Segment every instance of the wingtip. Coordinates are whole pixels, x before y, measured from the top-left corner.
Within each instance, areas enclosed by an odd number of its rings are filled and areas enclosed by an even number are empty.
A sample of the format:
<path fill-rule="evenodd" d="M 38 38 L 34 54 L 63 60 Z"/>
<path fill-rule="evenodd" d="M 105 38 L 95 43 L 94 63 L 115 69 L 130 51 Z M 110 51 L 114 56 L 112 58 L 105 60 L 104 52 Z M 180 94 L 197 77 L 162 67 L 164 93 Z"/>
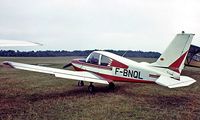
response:
<path fill-rule="evenodd" d="M 33 46 L 43 46 L 43 44 L 37 42 L 29 41 L 27 41 L 33 44 Z"/>
<path fill-rule="evenodd" d="M 2 65 L 5 67 L 14 68 L 10 62 L 9 61 L 5 61 L 1 63 L 3 64 Z"/>

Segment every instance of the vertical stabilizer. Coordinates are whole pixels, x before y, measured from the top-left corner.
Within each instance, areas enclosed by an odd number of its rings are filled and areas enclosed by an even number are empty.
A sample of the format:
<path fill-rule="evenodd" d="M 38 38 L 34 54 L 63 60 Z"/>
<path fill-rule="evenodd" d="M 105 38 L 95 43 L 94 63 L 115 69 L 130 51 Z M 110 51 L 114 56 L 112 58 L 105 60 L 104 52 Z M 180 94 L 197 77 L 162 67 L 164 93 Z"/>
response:
<path fill-rule="evenodd" d="M 188 53 L 189 48 L 193 38 L 194 34 L 189 34 L 184 33 L 180 34 L 177 34 L 173 40 L 169 45 L 167 48 L 155 63 L 151 64 L 154 66 L 166 68 L 168 68 L 178 73 L 181 73 L 182 69 L 183 69 L 185 60 Z"/>

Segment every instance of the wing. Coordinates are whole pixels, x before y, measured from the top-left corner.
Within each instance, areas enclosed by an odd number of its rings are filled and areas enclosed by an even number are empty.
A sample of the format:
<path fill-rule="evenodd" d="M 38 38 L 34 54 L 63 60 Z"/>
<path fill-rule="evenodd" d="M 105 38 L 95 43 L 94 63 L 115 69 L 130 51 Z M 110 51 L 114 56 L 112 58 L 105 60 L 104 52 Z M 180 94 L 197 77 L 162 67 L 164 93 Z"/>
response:
<path fill-rule="evenodd" d="M 192 78 L 185 76 L 180 76 L 180 80 L 176 80 L 176 79 L 165 76 L 164 77 L 163 75 L 159 77 L 156 81 L 157 84 L 168 87 L 169 88 L 174 88 L 188 86 L 194 83 L 195 82 L 197 81 Z"/>
<path fill-rule="evenodd" d="M 12 47 L 17 46 L 35 46 L 40 45 L 42 44 L 27 41 L 13 40 L 0 40 L 0 47 L 8 47 L 12 46 L 10 47 L 14 46 Z"/>
<path fill-rule="evenodd" d="M 25 64 L 21 63 L 6 61 L 2 63 L 5 65 L 8 65 L 13 68 L 18 69 L 32 71 L 44 73 L 51 74 L 55 75 L 56 77 L 70 79 L 74 80 L 78 80 L 90 82 L 105 84 L 109 84 L 107 80 L 93 73 L 84 71 L 73 71 L 61 69 L 46 67 L 34 65 Z"/>

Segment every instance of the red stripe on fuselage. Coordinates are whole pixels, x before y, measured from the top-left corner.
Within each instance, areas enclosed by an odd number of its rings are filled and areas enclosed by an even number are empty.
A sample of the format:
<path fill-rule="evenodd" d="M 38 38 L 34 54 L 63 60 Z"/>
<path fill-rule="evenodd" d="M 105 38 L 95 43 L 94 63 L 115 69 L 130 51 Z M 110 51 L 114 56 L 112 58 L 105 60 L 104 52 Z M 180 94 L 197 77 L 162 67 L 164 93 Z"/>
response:
<path fill-rule="evenodd" d="M 152 81 L 143 80 L 137 79 L 127 78 L 115 76 L 98 73 L 94 73 L 104 78 L 119 82 L 131 82 L 144 83 L 155 83 Z"/>

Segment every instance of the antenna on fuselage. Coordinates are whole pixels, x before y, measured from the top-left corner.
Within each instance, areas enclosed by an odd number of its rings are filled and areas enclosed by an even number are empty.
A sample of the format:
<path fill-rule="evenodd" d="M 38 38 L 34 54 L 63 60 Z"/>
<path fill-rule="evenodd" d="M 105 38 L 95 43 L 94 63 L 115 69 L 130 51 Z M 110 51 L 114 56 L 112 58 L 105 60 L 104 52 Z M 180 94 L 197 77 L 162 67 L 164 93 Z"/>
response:
<path fill-rule="evenodd" d="M 125 51 L 125 53 L 121 56 L 124 57 L 125 56 L 128 51 L 129 50 Z"/>

